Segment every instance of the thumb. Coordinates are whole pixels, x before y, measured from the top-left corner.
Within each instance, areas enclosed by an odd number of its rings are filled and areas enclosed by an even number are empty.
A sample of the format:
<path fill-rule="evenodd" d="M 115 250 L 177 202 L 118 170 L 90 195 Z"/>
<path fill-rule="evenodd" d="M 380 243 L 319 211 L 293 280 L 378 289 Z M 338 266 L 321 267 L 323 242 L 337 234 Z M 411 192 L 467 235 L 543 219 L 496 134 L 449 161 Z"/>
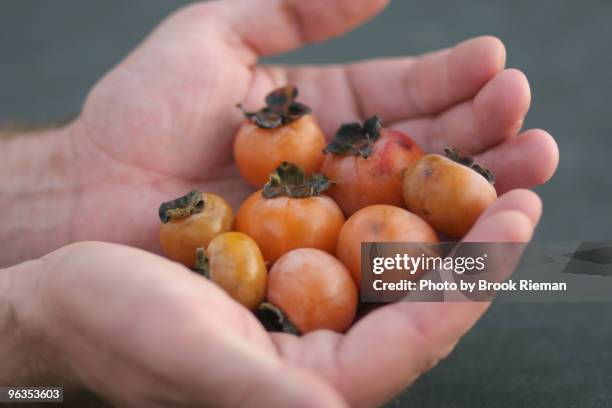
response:
<path fill-rule="evenodd" d="M 309 43 L 322 41 L 346 32 L 378 13 L 385 7 L 389 0 L 226 0 L 195 4 L 184 9 L 174 18 L 192 26 L 183 28 L 210 31 L 211 25 L 219 38 L 232 45 L 248 49 L 260 56 L 264 56 L 289 51 Z"/>
<path fill-rule="evenodd" d="M 251 388 L 251 392 L 244 393 L 238 405 L 242 407 L 276 407 L 317 408 L 321 407 L 330 408 L 343 408 L 348 406 L 337 391 L 317 376 L 306 371 L 287 367 L 273 375 L 261 375 L 256 387 Z"/>

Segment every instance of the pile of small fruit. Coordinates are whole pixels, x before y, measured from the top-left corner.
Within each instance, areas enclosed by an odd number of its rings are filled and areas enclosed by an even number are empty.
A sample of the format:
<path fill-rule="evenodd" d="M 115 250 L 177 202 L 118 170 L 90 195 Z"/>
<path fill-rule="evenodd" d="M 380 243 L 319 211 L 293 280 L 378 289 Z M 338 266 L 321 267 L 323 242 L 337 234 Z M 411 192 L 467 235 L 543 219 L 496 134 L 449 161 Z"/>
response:
<path fill-rule="evenodd" d="M 465 235 L 480 215 L 496 198 L 493 173 L 472 161 L 471 157 L 454 149 L 446 149 L 446 156 L 424 153 L 410 137 L 398 131 L 384 128 L 376 115 L 365 122 L 342 124 L 328 145 L 309 107 L 296 101 L 298 90 L 290 85 L 267 94 L 264 108 L 255 112 L 243 111 L 246 119 L 239 129 L 234 141 L 234 158 L 240 173 L 249 184 L 258 189 L 243 202 L 235 217 L 229 204 L 220 196 L 195 190 L 180 198 L 161 204 L 159 210 L 161 247 L 166 256 L 199 272 L 221 287 L 238 302 L 255 312 L 268 329 L 304 334 L 317 329 L 329 329 L 344 333 L 353 323 L 359 299 L 358 290 L 361 272 L 361 242 L 403 242 L 436 243 L 441 237 L 457 239 Z"/>

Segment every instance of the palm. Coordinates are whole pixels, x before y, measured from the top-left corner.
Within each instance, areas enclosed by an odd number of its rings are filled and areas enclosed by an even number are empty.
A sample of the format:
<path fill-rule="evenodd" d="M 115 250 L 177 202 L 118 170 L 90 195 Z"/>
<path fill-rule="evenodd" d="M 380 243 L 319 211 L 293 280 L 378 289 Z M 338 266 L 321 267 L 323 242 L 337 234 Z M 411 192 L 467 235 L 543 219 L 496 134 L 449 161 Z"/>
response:
<path fill-rule="evenodd" d="M 105 201 L 109 219 L 117 221 L 108 224 L 95 238 L 130 244 L 149 249 L 157 249 L 156 229 L 159 223 L 155 214 L 159 203 L 183 194 L 194 187 L 220 194 L 235 206 L 246 196 L 250 189 L 239 177 L 232 161 L 232 139 L 241 118 L 235 105 L 251 92 L 253 73 L 221 41 L 203 34 L 197 36 L 190 33 L 163 32 L 156 34 L 130 57 L 107 75 L 90 93 L 79 125 L 81 133 L 76 141 L 84 160 L 93 164 L 97 174 L 103 174 L 106 192 L 98 188 L 85 192 L 85 200 Z M 83 238 L 92 238 L 91 231 L 80 229 Z M 123 196 L 122 202 L 112 203 L 117 195 Z M 157 66 L 156 61 L 165 61 Z"/>

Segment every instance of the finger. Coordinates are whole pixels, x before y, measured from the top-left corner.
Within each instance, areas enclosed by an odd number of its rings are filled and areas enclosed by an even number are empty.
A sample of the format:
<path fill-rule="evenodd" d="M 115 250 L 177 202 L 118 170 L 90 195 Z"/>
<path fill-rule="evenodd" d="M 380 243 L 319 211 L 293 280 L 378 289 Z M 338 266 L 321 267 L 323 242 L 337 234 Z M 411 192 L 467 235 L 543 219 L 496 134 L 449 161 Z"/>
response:
<path fill-rule="evenodd" d="M 248 387 L 237 386 L 237 390 L 227 394 L 240 395 L 239 399 L 227 406 L 252 407 L 301 407 L 305 408 L 318 407 L 348 407 L 337 391 L 318 377 L 306 371 L 283 365 L 276 368 L 267 368 L 259 365 L 249 369 L 244 377 L 250 383 Z M 241 368 L 243 360 L 238 360 Z M 240 377 L 240 373 L 237 374 L 236 381 Z"/>
<path fill-rule="evenodd" d="M 472 153 L 478 153 L 498 144 L 506 139 L 516 136 L 522 126 L 524 119 L 528 112 L 531 100 L 531 93 L 527 78 L 520 70 L 510 69 L 502 72 L 481 90 L 474 100 L 473 104 L 475 127 L 475 131 L 472 138 L 466 138 L 466 149 Z"/>
<path fill-rule="evenodd" d="M 492 78 L 502 69 L 505 63 L 505 49 L 501 41 L 495 37 L 483 36 L 464 41 L 452 48 L 430 53 L 415 59 L 392 59 L 377 61 L 370 61 L 349 65 L 346 69 L 347 82 L 353 90 L 363 116 L 379 115 L 388 123 L 408 118 L 431 115 L 446 109 L 455 104 L 472 97 Z"/>
<path fill-rule="evenodd" d="M 515 271 L 522 257 L 525 245 L 532 237 L 535 224 L 531 221 L 531 217 L 540 217 L 541 209 L 537 204 L 530 209 L 531 214 L 527 214 L 517 209 L 511 209 L 511 203 L 505 203 L 510 209 L 498 208 L 483 215 L 476 225 L 466 236 L 463 241 L 476 243 L 473 245 L 458 245 L 453 256 L 459 256 L 476 251 L 487 258 L 486 269 L 476 276 L 464 276 L 459 279 L 474 283 L 483 281 L 490 283 L 497 283 L 507 281 Z M 478 289 L 466 291 L 459 289 L 444 292 L 444 299 L 467 300 L 466 297 L 471 300 L 483 302 L 491 301 L 496 292 Z M 454 281 L 455 277 L 453 273 L 446 274 L 442 271 L 440 276 L 446 275 L 444 279 Z M 486 242 L 492 242 L 492 245 L 487 245 Z"/>
<path fill-rule="evenodd" d="M 387 4 L 388 0 L 311 0 L 307 1 L 285 0 L 234 0 L 205 3 L 189 7 L 185 11 L 192 20 L 195 26 L 202 25 L 203 19 L 211 23 L 219 37 L 231 46 L 250 50 L 257 55 L 262 56 L 285 52 L 313 42 L 318 42 L 342 34 L 376 14 Z"/>
<path fill-rule="evenodd" d="M 537 194 L 529 190 L 518 189 L 507 192 L 501 196 L 485 211 L 481 217 L 483 220 L 501 211 L 519 211 L 527 216 L 533 225 L 536 225 L 539 221 L 542 211 L 542 202 Z"/>
<path fill-rule="evenodd" d="M 410 134 L 426 151 L 440 153 L 446 147 L 454 147 L 475 154 L 488 149 L 516 135 L 521 127 L 530 105 L 530 91 L 528 82 L 524 74 L 518 70 L 510 69 L 499 73 L 479 91 L 473 100 L 466 101 L 453 107 L 427 122 L 406 120 L 398 123 L 392 127 Z"/>
<path fill-rule="evenodd" d="M 519 135 L 476 156 L 477 162 L 491 169 L 496 177 L 496 188 L 499 195 L 507 191 L 518 188 L 530 188 L 544 183 L 550 179 L 556 170 L 559 158 L 559 152 L 556 142 L 548 132 L 538 129 L 534 129 L 523 132 Z"/>
<path fill-rule="evenodd" d="M 413 128 L 416 124 L 421 130 L 415 133 L 423 135 L 431 123 L 429 116 L 475 96 L 481 88 L 502 69 L 505 63 L 505 50 L 502 42 L 493 37 L 480 37 L 463 42 L 451 49 L 443 50 L 416 58 L 393 58 L 360 62 L 344 66 L 336 65 L 323 67 L 303 66 L 291 68 L 272 66 L 266 68 L 267 77 L 275 78 L 276 86 L 288 82 L 296 84 L 300 88 L 301 99 L 313 108 L 326 134 L 333 134 L 340 123 L 364 119 L 375 114 L 381 116 L 387 124 L 412 118 L 408 124 Z"/>

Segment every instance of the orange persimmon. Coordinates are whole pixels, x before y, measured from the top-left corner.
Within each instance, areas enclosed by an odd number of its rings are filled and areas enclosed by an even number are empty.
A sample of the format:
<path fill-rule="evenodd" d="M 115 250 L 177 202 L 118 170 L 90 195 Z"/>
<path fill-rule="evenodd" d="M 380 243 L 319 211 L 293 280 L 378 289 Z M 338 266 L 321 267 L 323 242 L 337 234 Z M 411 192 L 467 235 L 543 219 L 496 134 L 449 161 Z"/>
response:
<path fill-rule="evenodd" d="M 325 137 L 309 108 L 305 105 L 295 101 L 298 94 L 297 87 L 288 86 L 274 91 L 266 97 L 266 107 L 257 112 L 245 112 L 246 119 L 240 127 L 234 140 L 234 158 L 240 173 L 247 182 L 257 188 L 261 188 L 267 181 L 270 174 L 284 161 L 289 161 L 301 167 L 307 175 L 314 173 L 319 171 L 324 158 L 322 151 L 325 146 Z"/>
<path fill-rule="evenodd" d="M 203 193 L 198 190 L 193 190 L 186 195 L 160 205 L 159 210 L 159 215 L 161 222 L 159 236 L 162 251 L 168 258 L 181 263 L 190 268 L 194 267 L 196 260 L 196 250 L 200 247 L 206 247 L 214 237 L 220 234 L 232 230 L 234 215 L 231 206 L 220 196 L 210 193 Z"/>
<path fill-rule="evenodd" d="M 197 249 L 198 259 L 194 269 L 200 272 L 223 289 L 235 300 L 251 310 L 258 307 L 264 299 L 266 292 L 268 272 L 260 250 L 254 240 L 245 234 L 231 231 L 223 233 L 215 237 L 210 243 L 206 249 L 202 248 Z"/>
<path fill-rule="evenodd" d="M 354 320 L 358 301 L 357 289 L 348 271 L 343 264 L 330 254 L 316 249 L 307 248 L 293 250 L 284 255 L 275 263 L 270 272 L 268 290 L 268 302 L 279 310 L 291 324 L 296 327 L 299 333 L 304 334 L 319 329 L 327 329 L 342 333 L 348 329 Z"/>
<path fill-rule="evenodd" d="M 343 210 L 347 217 L 362 208 L 376 204 L 403 206 L 402 191 L 402 175 L 404 170 L 411 165 L 422 155 L 422 151 L 411 138 L 403 133 L 383 127 L 378 117 L 374 116 L 364 122 L 363 126 L 357 123 L 342 124 L 333 140 L 325 149 L 326 155 L 321 172 L 336 184 L 327 192 Z"/>
<path fill-rule="evenodd" d="M 273 262 L 292 249 L 308 247 L 320 249 L 331 253 L 335 250 L 338 234 L 345 220 L 342 211 L 332 199 L 320 194 L 329 187 L 329 181 L 323 176 L 306 177 L 300 167 L 284 162 L 277 169 L 263 189 L 256 192 L 246 199 L 237 212 L 235 230 L 245 233 L 253 238 L 260 247 L 264 257 L 268 261 Z"/>
<path fill-rule="evenodd" d="M 337 257 L 350 271 L 355 282 L 359 285 L 361 278 L 361 242 L 398 242 L 421 243 L 437 243 L 438 239 L 435 231 L 420 217 L 402 208 L 388 205 L 372 205 L 358 211 L 349 218 L 341 230 L 339 235 L 336 253 Z"/>
<path fill-rule="evenodd" d="M 471 156 L 462 153 L 454 149 L 446 149 L 447 157 L 435 154 L 425 155 L 406 171 L 403 180 L 403 198 L 408 209 L 422 217 L 437 230 L 452 238 L 461 238 L 468 232 L 485 209 L 495 201 L 497 197 L 496 191 L 493 185 L 495 179 L 491 171 L 473 162 Z"/>

